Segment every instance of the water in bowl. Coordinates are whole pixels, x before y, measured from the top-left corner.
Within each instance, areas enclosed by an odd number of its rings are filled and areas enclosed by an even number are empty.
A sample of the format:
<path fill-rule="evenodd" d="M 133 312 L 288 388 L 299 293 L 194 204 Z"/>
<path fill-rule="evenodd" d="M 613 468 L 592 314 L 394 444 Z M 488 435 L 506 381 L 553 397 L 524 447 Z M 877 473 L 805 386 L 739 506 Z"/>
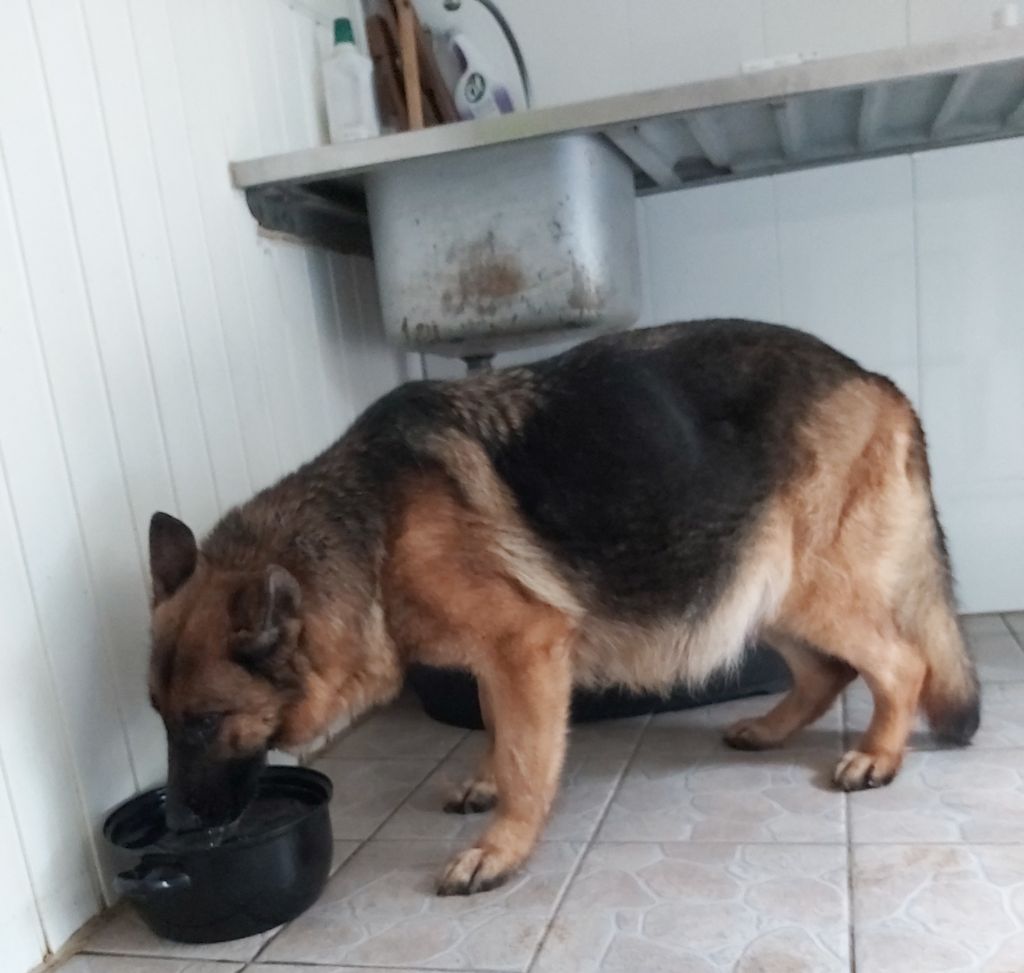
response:
<path fill-rule="evenodd" d="M 162 809 L 156 814 L 136 823 L 136 830 L 132 834 L 119 836 L 118 841 L 123 847 L 138 848 L 151 848 L 177 853 L 209 849 L 268 834 L 295 821 L 309 811 L 311 805 L 300 797 L 276 795 L 258 795 L 236 821 L 222 826 L 185 832 L 175 832 L 168 827 Z"/>

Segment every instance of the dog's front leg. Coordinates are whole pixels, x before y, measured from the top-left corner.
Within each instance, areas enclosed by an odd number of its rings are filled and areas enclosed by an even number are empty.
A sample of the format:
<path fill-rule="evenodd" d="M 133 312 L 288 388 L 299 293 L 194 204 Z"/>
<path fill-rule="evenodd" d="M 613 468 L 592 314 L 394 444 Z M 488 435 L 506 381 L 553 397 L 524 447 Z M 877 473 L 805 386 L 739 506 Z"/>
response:
<path fill-rule="evenodd" d="M 539 641 L 526 638 L 514 646 L 502 646 L 476 674 L 487 695 L 494 736 L 492 764 L 498 799 L 496 818 L 472 848 L 460 853 L 450 862 L 439 883 L 439 895 L 468 894 L 493 888 L 503 883 L 526 859 L 537 842 L 555 796 L 564 757 L 571 686 L 571 669 L 566 639 Z"/>
<path fill-rule="evenodd" d="M 492 708 L 484 684 L 478 682 L 478 694 L 483 724 L 487 737 L 487 748 L 475 771 L 474 776 L 457 787 L 451 797 L 444 805 L 445 812 L 463 814 L 478 813 L 491 810 L 497 804 L 497 788 L 494 771 L 494 722 Z"/>

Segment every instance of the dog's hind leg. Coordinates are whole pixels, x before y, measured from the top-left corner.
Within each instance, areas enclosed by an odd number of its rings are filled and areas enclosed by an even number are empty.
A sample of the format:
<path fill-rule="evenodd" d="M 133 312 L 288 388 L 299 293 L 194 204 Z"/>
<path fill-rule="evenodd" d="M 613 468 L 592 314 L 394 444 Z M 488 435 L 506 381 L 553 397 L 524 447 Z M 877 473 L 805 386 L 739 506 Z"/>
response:
<path fill-rule="evenodd" d="M 482 682 L 477 686 L 481 713 L 487 738 L 487 746 L 473 777 L 459 785 L 444 806 L 444 812 L 462 814 L 478 813 L 490 810 L 497 804 L 497 786 L 494 773 L 494 752 L 495 740 L 493 712 L 486 687 Z"/>
<path fill-rule="evenodd" d="M 441 895 L 464 894 L 487 890 L 501 884 L 525 861 L 539 837 L 557 790 L 565 750 L 571 683 L 571 671 L 567 640 L 563 632 L 554 639 L 526 640 L 516 647 L 502 646 L 500 657 L 491 659 L 488 667 L 475 675 L 486 686 L 494 723 L 493 767 L 498 795 L 497 816 L 474 846 L 459 854 L 449 863 L 437 889 Z"/>
<path fill-rule="evenodd" d="M 860 615 L 865 600 L 844 611 L 837 598 L 817 611 L 804 613 L 791 624 L 799 627 L 800 635 L 862 675 L 874 698 L 874 713 L 867 730 L 854 748 L 844 755 L 835 769 L 834 783 L 845 790 L 856 790 L 880 786 L 891 782 L 899 769 L 917 711 L 927 672 L 924 652 L 900 633 L 895 618 L 881 611 L 875 617 Z"/>
<path fill-rule="evenodd" d="M 892 639 L 862 660 L 864 678 L 874 698 L 874 711 L 868 729 L 854 748 L 846 753 L 837 765 L 834 775 L 834 782 L 844 790 L 856 790 L 884 785 L 890 782 L 898 771 L 918 707 L 927 669 L 922 653 L 909 643 L 897 637 Z"/>
<path fill-rule="evenodd" d="M 731 747 L 742 750 L 760 750 L 779 746 L 807 725 L 815 721 L 831 707 L 840 693 L 858 675 L 852 667 L 795 639 L 773 633 L 768 640 L 789 666 L 793 679 L 793 686 L 784 698 L 762 717 L 741 720 L 726 729 L 724 740 Z"/>

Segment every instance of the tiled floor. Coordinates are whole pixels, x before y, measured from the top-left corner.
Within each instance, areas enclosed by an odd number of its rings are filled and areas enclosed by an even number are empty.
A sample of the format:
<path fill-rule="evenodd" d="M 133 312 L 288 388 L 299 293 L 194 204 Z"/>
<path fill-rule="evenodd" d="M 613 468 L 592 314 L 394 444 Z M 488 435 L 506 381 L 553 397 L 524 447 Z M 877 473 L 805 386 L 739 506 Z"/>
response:
<path fill-rule="evenodd" d="M 319 765 L 335 779 L 336 870 L 319 904 L 286 928 L 249 940 L 221 945 L 184 947 L 155 940 L 127 911 L 118 911 L 63 968 L 62 973 L 340 973 L 419 970 L 670 973 L 726 971 L 900 973 L 1023 972 L 1024 952 L 1024 614 L 969 617 L 966 626 L 985 686 L 983 725 L 972 748 L 962 751 L 939 750 L 921 726 L 900 777 L 889 788 L 846 796 L 828 788 L 830 770 L 847 742 L 866 724 L 871 704 L 862 685 L 853 686 L 839 706 L 785 750 L 761 754 L 736 754 L 719 742 L 723 726 L 771 705 L 763 698 L 641 720 L 591 725 L 574 730 L 560 801 L 539 849 L 524 872 L 502 889 L 467 899 L 435 898 L 432 884 L 446 858 L 481 828 L 482 820 L 442 814 L 445 788 L 464 777 L 481 745 L 481 736 L 434 724 L 409 703 L 376 715 L 336 742 Z"/>

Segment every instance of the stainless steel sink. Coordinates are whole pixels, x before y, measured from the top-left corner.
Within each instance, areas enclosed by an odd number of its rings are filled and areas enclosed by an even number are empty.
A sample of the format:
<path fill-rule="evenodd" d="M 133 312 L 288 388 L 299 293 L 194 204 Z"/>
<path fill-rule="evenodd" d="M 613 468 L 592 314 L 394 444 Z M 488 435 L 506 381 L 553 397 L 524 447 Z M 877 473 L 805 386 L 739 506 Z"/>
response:
<path fill-rule="evenodd" d="M 385 326 L 391 340 L 408 349 L 466 358 L 562 339 L 574 333 L 629 327 L 639 315 L 640 296 L 633 168 L 609 143 L 596 135 L 572 134 L 399 162 L 367 174 L 367 204 Z"/>
<path fill-rule="evenodd" d="M 287 153 L 232 164 L 235 184 L 246 191 L 249 207 L 262 226 L 345 252 L 366 254 L 374 251 L 387 326 L 393 339 L 406 347 L 468 358 L 560 338 L 578 329 L 611 329 L 628 324 L 637 315 L 637 265 L 632 193 L 649 194 L 859 159 L 1024 135 L 1024 29 L 1018 26 L 931 44 L 779 65 L 737 75 Z"/>

